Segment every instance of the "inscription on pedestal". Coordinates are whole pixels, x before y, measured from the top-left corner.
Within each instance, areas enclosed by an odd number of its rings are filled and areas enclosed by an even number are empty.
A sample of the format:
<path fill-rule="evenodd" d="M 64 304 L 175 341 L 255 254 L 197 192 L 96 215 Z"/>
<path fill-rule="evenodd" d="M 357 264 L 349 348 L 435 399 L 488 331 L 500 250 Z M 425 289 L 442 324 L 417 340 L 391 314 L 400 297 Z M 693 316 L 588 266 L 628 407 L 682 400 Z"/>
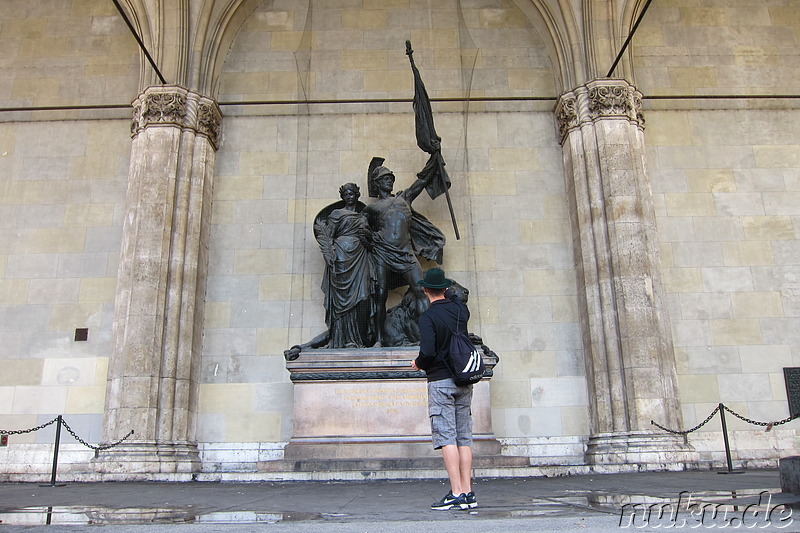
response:
<path fill-rule="evenodd" d="M 295 436 L 314 437 L 337 435 L 384 435 L 396 433 L 403 435 L 425 435 L 430 431 L 427 409 L 427 393 L 425 381 L 405 381 L 401 383 L 383 382 L 303 382 L 295 384 L 295 405 L 303 408 L 295 414 Z"/>
<path fill-rule="evenodd" d="M 368 409 L 381 408 L 388 413 L 398 413 L 400 409 L 425 407 L 427 403 L 427 393 L 425 389 L 410 390 L 404 387 L 382 387 L 380 391 L 370 390 L 361 390 L 341 387 L 334 390 L 337 398 L 348 407 L 354 409 Z"/>

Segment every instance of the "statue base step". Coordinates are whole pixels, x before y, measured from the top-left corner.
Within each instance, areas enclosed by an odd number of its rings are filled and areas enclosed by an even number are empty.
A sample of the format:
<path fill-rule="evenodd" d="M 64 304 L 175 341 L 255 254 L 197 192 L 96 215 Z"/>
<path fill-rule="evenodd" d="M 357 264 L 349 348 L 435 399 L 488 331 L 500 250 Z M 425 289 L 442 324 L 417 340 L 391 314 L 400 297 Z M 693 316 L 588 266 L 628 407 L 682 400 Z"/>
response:
<path fill-rule="evenodd" d="M 316 473 L 327 472 L 398 472 L 443 471 L 444 467 L 442 457 L 423 457 L 419 458 L 386 458 L 342 459 L 318 459 L 267 461 L 259 464 L 259 472 L 312 472 Z M 530 458 L 524 457 L 492 455 L 493 456 L 474 456 L 473 461 L 473 469 L 531 469 Z"/>

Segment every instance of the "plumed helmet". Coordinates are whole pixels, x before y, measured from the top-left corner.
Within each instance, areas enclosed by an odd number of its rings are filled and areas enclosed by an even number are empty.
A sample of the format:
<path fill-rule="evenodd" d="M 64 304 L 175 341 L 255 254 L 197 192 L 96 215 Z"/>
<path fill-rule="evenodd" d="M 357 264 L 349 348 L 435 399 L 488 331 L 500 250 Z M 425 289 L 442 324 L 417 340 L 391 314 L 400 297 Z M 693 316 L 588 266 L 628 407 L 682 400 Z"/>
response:
<path fill-rule="evenodd" d="M 377 187 L 375 184 L 376 180 L 381 177 L 386 175 L 390 175 L 394 176 L 394 174 L 389 168 L 382 165 L 385 160 L 385 158 L 373 157 L 369 169 L 367 178 L 368 184 L 368 190 L 369 196 L 374 198 L 379 196 Z"/>

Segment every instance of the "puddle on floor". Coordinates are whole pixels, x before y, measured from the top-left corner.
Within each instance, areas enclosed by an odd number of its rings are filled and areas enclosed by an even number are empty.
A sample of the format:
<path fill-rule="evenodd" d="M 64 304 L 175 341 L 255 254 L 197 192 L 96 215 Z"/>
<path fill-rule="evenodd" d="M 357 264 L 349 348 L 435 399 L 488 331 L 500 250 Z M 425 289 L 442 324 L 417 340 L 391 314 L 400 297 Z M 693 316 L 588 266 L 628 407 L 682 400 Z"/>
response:
<path fill-rule="evenodd" d="M 192 523 L 215 524 L 273 523 L 297 521 L 349 521 L 366 518 L 340 513 L 261 513 L 253 511 L 243 511 L 199 513 L 195 510 L 179 509 L 121 509 L 72 507 L 63 506 L 59 507 L 29 507 L 7 512 L 0 512 L 0 524 L 5 525 L 125 525 L 148 524 L 183 524 Z M 581 509 L 560 503 L 544 500 L 534 500 L 531 504 L 524 507 L 480 507 L 469 512 L 453 510 L 454 514 L 467 514 L 484 518 L 505 518 L 550 517 L 597 513 L 587 508 Z"/>
<path fill-rule="evenodd" d="M 787 499 L 792 500 L 797 498 L 790 495 L 783 495 L 780 488 L 771 488 L 769 489 L 747 489 L 732 491 L 684 491 L 680 493 L 667 496 L 661 496 L 621 494 L 609 491 L 595 491 L 584 493 L 587 503 L 591 506 L 603 509 L 613 509 L 619 511 L 623 506 L 672 505 L 688 506 L 709 504 L 716 505 L 734 505 L 769 504 L 771 500 L 783 502 Z"/>
<path fill-rule="evenodd" d="M 284 513 L 262 513 L 251 511 L 240 511 L 200 513 L 193 509 L 156 509 L 126 508 L 120 509 L 74 506 L 56 506 L 52 507 L 28 507 L 8 512 L 0 512 L 0 525 L 85 525 L 89 524 L 100 525 L 172 524 L 199 523 L 217 523 L 221 524 L 244 523 L 273 523 L 291 521 L 325 520 L 347 515 L 290 512 Z"/>
<path fill-rule="evenodd" d="M 582 499 L 586 506 L 618 515 L 620 528 L 633 527 L 695 528 L 702 527 L 764 528 L 768 527 L 783 528 L 793 523 L 795 516 L 800 518 L 800 498 L 794 495 L 781 493 L 780 488 L 766 489 L 750 489 L 731 491 L 686 491 L 670 496 L 634 495 L 617 493 L 609 491 L 572 491 L 572 505 L 583 505 Z"/>
<path fill-rule="evenodd" d="M 489 505 L 483 504 L 467 514 L 483 518 L 515 518 L 595 515 L 602 513 L 619 516 L 621 527 L 639 527 L 643 524 L 657 527 L 712 526 L 763 527 L 770 524 L 786 527 L 793 519 L 792 512 L 800 517 L 800 501 L 796 496 L 783 494 L 776 488 L 767 490 L 709 491 L 661 496 L 622 494 L 612 491 L 561 491 L 549 497 L 519 498 L 507 504 Z M 261 512 L 252 510 L 214 511 L 190 507 L 158 508 L 111 508 L 92 506 L 34 506 L 16 509 L 0 509 L 0 525 L 88 525 L 184 524 L 189 523 L 222 524 L 268 523 L 300 521 L 356 521 L 374 517 L 365 515 L 337 513 L 279 512 Z"/>

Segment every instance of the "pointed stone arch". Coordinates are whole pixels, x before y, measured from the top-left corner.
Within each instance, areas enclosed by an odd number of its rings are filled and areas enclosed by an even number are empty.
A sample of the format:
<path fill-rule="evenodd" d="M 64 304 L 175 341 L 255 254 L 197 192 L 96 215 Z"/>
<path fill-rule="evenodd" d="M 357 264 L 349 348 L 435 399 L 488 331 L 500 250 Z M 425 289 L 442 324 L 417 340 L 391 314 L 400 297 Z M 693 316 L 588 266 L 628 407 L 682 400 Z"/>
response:
<path fill-rule="evenodd" d="M 621 12 L 621 16 L 619 20 L 619 29 L 618 46 L 621 47 L 634 25 L 636 20 L 640 15 L 648 0 L 627 0 Z M 635 72 L 632 61 L 631 47 L 629 46 L 615 70 L 616 77 L 625 78 L 635 85 Z"/>
<path fill-rule="evenodd" d="M 147 8 L 142 0 L 119 0 L 120 5 L 123 9 L 130 23 L 144 44 L 151 56 L 156 57 L 154 49 L 157 43 Z M 150 66 L 143 52 L 139 49 L 139 92 L 143 91 L 145 87 L 149 86 L 157 82 L 157 76 Z"/>
<path fill-rule="evenodd" d="M 556 87 L 559 92 L 564 92 L 575 86 L 578 81 L 585 79 L 585 69 L 581 51 L 579 29 L 571 8 L 567 2 L 559 1 L 558 3 L 546 0 L 514 0 L 515 5 L 523 12 L 539 32 L 547 47 L 553 66 L 557 73 Z"/>
<path fill-rule="evenodd" d="M 214 13 L 208 13 L 202 21 L 203 27 L 199 29 L 196 37 L 200 40 L 200 32 L 204 31 L 202 50 L 196 61 L 197 78 L 192 80 L 199 92 L 216 97 L 219 89 L 219 74 L 232 41 L 244 22 L 264 0 L 227 0 L 219 9 L 215 9 Z"/>

